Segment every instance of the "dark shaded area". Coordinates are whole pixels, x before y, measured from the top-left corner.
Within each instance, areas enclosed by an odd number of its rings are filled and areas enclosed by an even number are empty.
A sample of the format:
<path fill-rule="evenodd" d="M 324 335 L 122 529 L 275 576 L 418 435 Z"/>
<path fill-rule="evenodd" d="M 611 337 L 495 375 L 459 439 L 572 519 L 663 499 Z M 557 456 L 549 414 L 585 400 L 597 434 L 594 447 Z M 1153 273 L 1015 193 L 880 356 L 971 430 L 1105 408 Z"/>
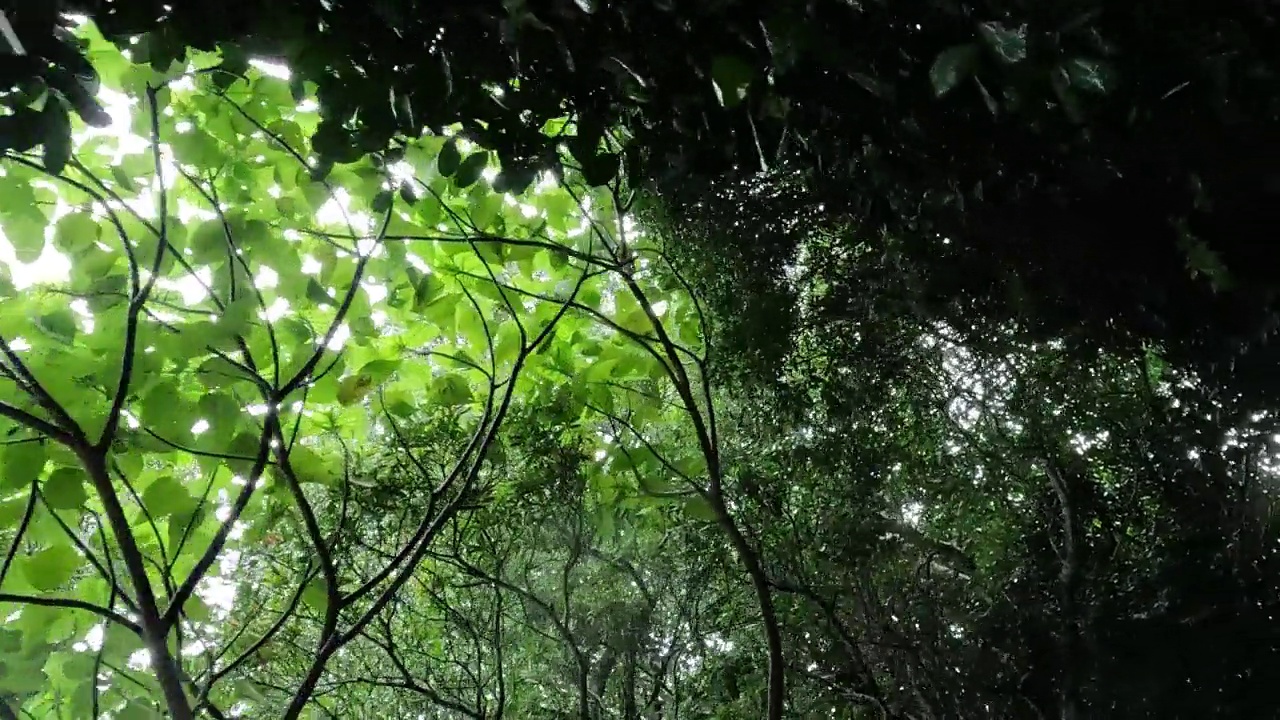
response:
<path fill-rule="evenodd" d="M 745 371 L 726 424 L 745 438 L 730 472 L 738 477 L 744 522 L 758 532 L 792 645 L 793 697 L 803 697 L 816 718 L 829 706 L 867 718 L 1197 718 L 1276 717 L 1277 615 L 1280 611 L 1274 420 L 1216 400 L 1203 388 L 1178 387 L 1178 373 L 1154 359 L 1139 362 L 1103 353 L 1086 362 L 1063 343 L 1033 343 L 1017 330 L 991 331 L 978 342 L 954 344 L 961 335 L 884 298 L 865 301 L 839 317 L 814 316 L 800 302 L 799 323 L 781 378 Z M 869 254 L 826 270 L 892 278 L 897 271 Z M 821 269 L 797 283 L 805 290 L 821 284 Z M 921 517 L 907 521 L 903 508 L 915 505 Z M 822 248 L 807 253 L 816 266 Z"/>

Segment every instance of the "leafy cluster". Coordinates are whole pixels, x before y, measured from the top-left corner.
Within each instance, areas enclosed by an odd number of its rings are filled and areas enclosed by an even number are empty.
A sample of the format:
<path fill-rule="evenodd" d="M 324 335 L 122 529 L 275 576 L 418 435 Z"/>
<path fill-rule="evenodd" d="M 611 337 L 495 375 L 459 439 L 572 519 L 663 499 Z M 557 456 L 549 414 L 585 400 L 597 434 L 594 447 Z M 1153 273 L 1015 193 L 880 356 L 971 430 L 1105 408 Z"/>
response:
<path fill-rule="evenodd" d="M 694 363 L 698 324 L 686 295 L 655 283 L 643 240 L 621 224 L 613 192 L 547 181 L 518 196 L 495 189 L 489 154 L 458 139 L 435 135 L 324 173 L 315 172 L 316 105 L 295 101 L 287 80 L 254 69 L 229 79 L 217 56 L 196 54 L 163 73 L 127 57 L 85 27 L 103 84 L 125 104 L 116 133 L 79 135 L 64 163 L 12 148 L 5 161 L 3 229 L 13 254 L 0 286 L 0 413 L 5 418 L 2 602 L 20 611 L 6 619 L 0 689 L 24 714 L 146 716 L 161 708 L 173 717 L 254 713 L 256 704 L 276 701 L 284 717 L 297 717 L 320 699 L 331 661 L 394 614 L 441 534 L 491 499 L 525 493 L 539 480 L 508 473 L 500 430 L 509 414 L 557 413 L 568 428 L 586 414 L 635 424 L 660 415 L 673 396 L 656 383 L 675 372 L 696 409 L 684 362 Z M 263 672 L 295 672 L 283 698 L 266 698 L 269 681 L 250 676 L 274 644 L 314 643 L 308 655 Z"/>
<path fill-rule="evenodd" d="M 1249 7 L 1142 2 L 1096 11 L 1068 2 L 970 7 L 937 1 L 906 11 L 883 3 L 576 3 L 244 2 L 224 4 L 71 1 L 3 8 L 23 52 L 4 56 L 7 111 L 0 120 L 0 718 L 390 717 L 654 720 L 759 718 L 1229 718 L 1273 716 L 1280 578 L 1270 332 L 1274 295 L 1259 228 L 1269 226 L 1267 153 L 1275 119 L 1269 14 Z"/>
<path fill-rule="evenodd" d="M 655 187 L 681 210 L 688 195 L 763 171 L 802 182 L 804 193 L 772 193 L 762 204 L 770 217 L 806 213 L 851 223 L 861 243 L 891 237 L 904 244 L 896 251 L 918 264 L 931 310 L 995 325 L 1017 317 L 1050 337 L 1071 334 L 1086 345 L 1130 349 L 1149 343 L 1241 393 L 1270 396 L 1275 287 L 1267 270 L 1276 260 L 1265 240 L 1276 186 L 1268 159 L 1280 140 L 1276 95 L 1275 14 L 1258 3 L 1141 2 L 1106 8 L 1074 1 L 972 5 L 941 0 L 905 8 L 881 2 L 716 3 L 691 9 L 664 2 L 614 3 L 535 0 L 480 7 L 468 3 L 242 2 L 220 7 L 135 0 L 97 3 L 65 1 L 14 8 L 14 25 L 40 61 L 8 58 L 11 78 L 44 77 L 16 100 L 17 106 L 46 84 L 61 101 L 21 122 L 23 145 L 68 133 L 65 105 L 91 119 L 99 114 L 69 77 L 93 77 L 57 25 L 57 8 L 91 15 L 109 36 L 161 71 L 191 48 L 222 49 L 226 69 L 239 72 L 253 54 L 287 61 L 299 82 L 315 82 L 323 113 L 313 141 L 324 168 L 451 125 L 500 156 L 499 188 L 522 189 L 544 168 L 562 168 L 562 145 L 590 184 L 607 183 L 624 165 L 633 184 Z M 576 135 L 543 134 L 548 121 L 574 118 Z M 758 234 L 761 253 L 778 254 L 783 238 Z"/>

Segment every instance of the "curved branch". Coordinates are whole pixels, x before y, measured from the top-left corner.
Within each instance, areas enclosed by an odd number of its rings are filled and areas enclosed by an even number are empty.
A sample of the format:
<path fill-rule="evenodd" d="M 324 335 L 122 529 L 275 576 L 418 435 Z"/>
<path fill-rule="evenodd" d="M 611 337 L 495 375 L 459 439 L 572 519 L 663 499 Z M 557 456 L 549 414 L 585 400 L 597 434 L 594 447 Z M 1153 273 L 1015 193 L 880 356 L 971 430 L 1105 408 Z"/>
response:
<path fill-rule="evenodd" d="M 143 632 L 141 627 L 127 618 L 112 610 L 84 601 L 72 598 L 56 598 L 33 596 L 4 592 L 0 592 L 0 602 L 9 602 L 49 607 L 57 607 L 82 610 L 92 613 L 107 620 L 120 625 L 142 637 Z"/>

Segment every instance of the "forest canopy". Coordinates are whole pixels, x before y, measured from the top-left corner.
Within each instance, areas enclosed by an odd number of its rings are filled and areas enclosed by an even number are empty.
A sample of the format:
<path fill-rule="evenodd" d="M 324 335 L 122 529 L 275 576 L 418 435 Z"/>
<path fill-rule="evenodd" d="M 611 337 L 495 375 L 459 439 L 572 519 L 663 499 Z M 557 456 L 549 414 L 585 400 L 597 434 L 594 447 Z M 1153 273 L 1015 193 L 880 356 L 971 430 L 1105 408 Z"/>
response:
<path fill-rule="evenodd" d="M 116 1 L 5 5 L 0 224 L 0 718 L 421 718 L 626 720 L 1274 717 L 1280 662 L 1275 366 L 1267 341 L 1275 326 L 1266 162 L 1276 123 L 1270 16 L 1244 2 L 1211 16 L 1187 3 L 1143 3 L 1105 14 L 1059 2 L 1035 10 L 928 3 L 908 22 L 886 3 L 781 3 L 768 18 L 730 1 L 693 10 L 646 3 L 266 3 L 170 4 Z M 852 52 L 816 37 L 821 22 L 868 41 Z"/>

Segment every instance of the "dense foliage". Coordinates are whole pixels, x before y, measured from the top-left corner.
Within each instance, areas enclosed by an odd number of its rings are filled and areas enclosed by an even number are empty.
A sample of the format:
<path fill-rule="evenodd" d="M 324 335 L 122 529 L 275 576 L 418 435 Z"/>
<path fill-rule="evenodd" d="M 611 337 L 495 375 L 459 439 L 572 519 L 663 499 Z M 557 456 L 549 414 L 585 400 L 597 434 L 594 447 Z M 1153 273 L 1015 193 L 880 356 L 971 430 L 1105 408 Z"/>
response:
<path fill-rule="evenodd" d="M 770 718 L 1232 718 L 1276 716 L 1270 685 L 1280 678 L 1277 422 L 1262 377 L 1214 372 L 1220 360 L 1269 371 L 1266 352 L 1240 353 L 1272 320 L 1269 270 L 1249 223 L 1265 224 L 1263 165 L 1227 165 L 1275 122 L 1273 96 L 1241 104 L 1269 76 L 1267 25 L 1242 3 L 1207 23 L 1189 3 L 1082 14 L 1070 3 L 975 11 L 932 2 L 907 23 L 883 4 L 778 4 L 765 21 L 731 2 L 679 11 L 661 4 L 335 2 L 176 4 L 63 2 L 95 20 L 61 19 L 54 3 L 4 9 L 28 55 L 5 57 L 11 112 L 0 116 L 0 718 L 551 718 L 639 720 Z M 1203 58 L 1181 50 L 1212 45 L 1229 28 L 1235 48 L 1213 89 L 1200 88 Z M 816 21 L 866 42 L 841 52 L 812 35 Z M 1207 151 L 1160 153 L 1175 131 L 1195 134 Z M 1131 196 L 1194 178 L 1197 192 Z M 1178 97 L 1180 120 L 1151 108 Z M 1198 78 L 1170 97 L 1165 84 Z"/>
<path fill-rule="evenodd" d="M 975 335 L 1016 317 L 1051 337 L 1128 350 L 1154 342 L 1168 355 L 1252 397 L 1272 397 L 1276 288 L 1269 270 L 1278 260 L 1265 233 L 1277 222 L 1273 157 L 1280 144 L 1280 109 L 1274 91 L 1280 39 L 1274 8 L 1251 0 L 1211 3 L 1153 0 L 1103 6 L 1082 0 L 898 3 L 842 0 L 698 3 L 525 0 L 505 3 L 317 0 L 166 3 L 156 0 L 15 2 L 9 12 L 32 57 L 6 59 L 9 78 L 39 75 L 88 121 L 99 115 L 81 84 L 92 79 L 92 60 L 54 30 L 58 9 L 92 15 L 107 34 L 161 70 L 190 47 L 222 50 L 228 70 L 242 71 L 250 54 L 279 58 L 317 87 L 323 114 L 313 139 L 317 156 L 340 164 L 429 130 L 461 124 L 464 134 L 501 156 L 500 189 L 523 189 L 541 168 L 560 168 L 563 144 L 591 183 L 606 183 L 624 166 L 632 180 L 682 198 L 722 187 L 726 177 L 795 171 L 805 191 L 757 198 L 765 217 L 800 215 L 853 224 L 858 241 L 892 237 L 902 245 L 892 250 L 917 263 L 930 310 L 977 324 Z M 67 133 L 61 107 L 21 125 L 22 145 Z M 541 132 L 547 121 L 567 116 L 576 120 L 577 135 L 553 138 Z M 756 250 L 773 255 L 795 250 L 795 241 L 765 233 Z"/>

